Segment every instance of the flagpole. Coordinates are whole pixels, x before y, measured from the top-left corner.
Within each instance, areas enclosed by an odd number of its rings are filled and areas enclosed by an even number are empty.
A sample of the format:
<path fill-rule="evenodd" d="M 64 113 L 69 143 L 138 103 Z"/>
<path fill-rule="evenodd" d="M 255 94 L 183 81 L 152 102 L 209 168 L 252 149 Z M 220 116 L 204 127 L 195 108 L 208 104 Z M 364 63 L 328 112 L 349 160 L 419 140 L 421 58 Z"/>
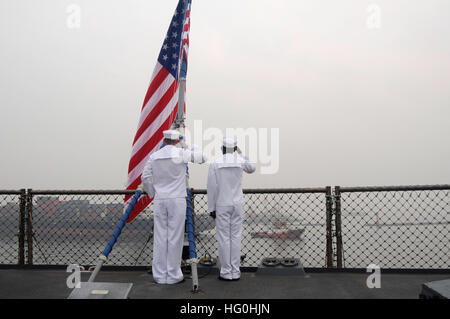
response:
<path fill-rule="evenodd" d="M 189 245 L 189 258 L 186 262 L 191 265 L 192 291 L 197 292 L 199 287 L 198 278 L 197 265 L 198 261 L 195 244 L 195 240 L 192 204 L 189 186 L 189 171 L 187 167 L 186 172 L 186 187 L 187 191 L 186 202 L 186 218 L 187 230 Z M 183 65 L 183 41 L 182 39 L 180 44 L 179 77 L 179 88 L 178 107 L 176 117 L 173 124 L 173 129 L 177 129 L 180 133 L 184 137 L 185 119 L 185 114 L 184 107 L 185 103 L 186 81 L 186 75 L 181 76 L 181 69 Z M 186 21 L 186 16 L 183 22 L 183 26 Z"/>
<path fill-rule="evenodd" d="M 194 225 L 193 220 L 191 195 L 189 187 L 189 172 L 187 167 L 186 172 L 186 184 L 187 194 L 186 201 L 187 205 L 186 212 L 187 227 L 189 246 L 189 258 L 186 262 L 191 265 L 192 291 L 197 292 L 199 287 L 197 267 L 198 260 L 197 258 L 195 244 Z M 178 130 L 183 137 L 184 135 L 183 130 L 185 126 L 184 123 L 185 119 L 184 106 L 185 102 L 185 98 L 186 78 L 180 78 L 179 91 L 178 107 L 177 114 L 176 118 L 174 122 L 173 128 Z"/>
<path fill-rule="evenodd" d="M 185 98 L 186 78 L 180 78 L 179 83 L 179 90 L 178 107 L 177 114 L 174 123 L 174 128 L 179 130 L 182 135 L 185 133 L 182 130 L 184 127 L 185 116 L 184 111 Z"/>

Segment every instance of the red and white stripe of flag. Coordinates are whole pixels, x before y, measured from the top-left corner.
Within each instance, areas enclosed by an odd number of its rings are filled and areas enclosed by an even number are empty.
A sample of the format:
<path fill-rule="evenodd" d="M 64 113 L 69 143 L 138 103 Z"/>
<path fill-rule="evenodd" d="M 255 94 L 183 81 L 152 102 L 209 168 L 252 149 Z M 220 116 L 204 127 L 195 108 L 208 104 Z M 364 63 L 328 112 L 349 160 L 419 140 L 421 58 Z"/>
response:
<path fill-rule="evenodd" d="M 141 183 L 141 175 L 150 155 L 161 147 L 163 140 L 163 131 L 171 128 L 176 116 L 178 108 L 179 87 L 179 83 L 175 77 L 158 62 L 157 63 L 143 103 L 137 130 L 133 143 L 130 161 L 128 171 L 127 190 L 135 190 Z M 183 55 L 187 63 L 189 47 L 190 15 L 190 4 L 186 12 L 183 28 L 182 44 L 180 59 Z M 153 200 L 146 195 L 141 197 L 131 214 L 127 222 L 131 221 Z M 127 204 L 132 195 L 125 195 L 125 201 Z M 184 111 L 186 111 L 186 104 L 184 104 Z"/>
<path fill-rule="evenodd" d="M 127 190 L 135 190 L 141 183 L 141 175 L 145 165 L 150 155 L 161 147 L 163 139 L 163 131 L 171 128 L 177 114 L 178 100 L 178 90 L 179 84 L 175 78 L 158 62 L 155 68 L 150 85 L 147 91 L 141 112 L 137 131 L 133 143 L 128 172 Z M 152 200 L 147 195 L 140 198 L 131 215 L 129 221 L 133 220 Z M 125 201 L 127 202 L 133 195 L 125 195 Z"/>

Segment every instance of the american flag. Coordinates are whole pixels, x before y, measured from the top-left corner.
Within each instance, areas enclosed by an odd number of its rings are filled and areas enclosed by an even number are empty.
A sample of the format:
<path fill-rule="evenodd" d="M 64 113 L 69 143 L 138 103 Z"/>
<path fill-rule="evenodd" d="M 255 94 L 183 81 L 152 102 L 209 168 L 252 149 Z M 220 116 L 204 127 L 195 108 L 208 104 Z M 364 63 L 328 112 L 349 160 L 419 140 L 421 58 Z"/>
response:
<path fill-rule="evenodd" d="M 189 48 L 190 14 L 191 0 L 179 0 L 179 1 L 163 44 L 142 107 L 138 127 L 133 143 L 128 172 L 127 190 L 135 190 L 141 183 L 141 174 L 150 155 L 161 147 L 163 140 L 163 131 L 171 128 L 178 110 L 179 82 L 181 78 L 185 78 L 187 71 L 187 60 Z M 143 195 L 139 200 L 129 218 L 128 222 L 132 221 L 153 199 Z M 125 202 L 128 202 L 132 195 L 125 195 Z"/>

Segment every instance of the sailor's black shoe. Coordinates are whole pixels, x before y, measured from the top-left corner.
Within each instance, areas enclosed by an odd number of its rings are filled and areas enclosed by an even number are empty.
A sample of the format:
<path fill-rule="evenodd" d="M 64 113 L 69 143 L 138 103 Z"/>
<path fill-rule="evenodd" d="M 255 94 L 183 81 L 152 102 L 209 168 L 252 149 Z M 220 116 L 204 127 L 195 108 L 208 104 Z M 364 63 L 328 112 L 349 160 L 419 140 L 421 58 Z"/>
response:
<path fill-rule="evenodd" d="M 222 281 L 233 281 L 233 279 L 230 279 L 224 278 L 219 275 L 218 279 Z"/>

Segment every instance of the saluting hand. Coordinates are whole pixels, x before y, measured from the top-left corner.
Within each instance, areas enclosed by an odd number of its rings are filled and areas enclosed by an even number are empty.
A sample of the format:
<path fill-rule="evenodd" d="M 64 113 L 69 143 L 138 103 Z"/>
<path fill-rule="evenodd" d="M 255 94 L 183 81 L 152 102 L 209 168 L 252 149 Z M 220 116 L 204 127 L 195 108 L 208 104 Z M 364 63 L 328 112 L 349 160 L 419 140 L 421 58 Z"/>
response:
<path fill-rule="evenodd" d="M 184 140 L 180 139 L 179 142 L 182 147 L 182 148 L 187 149 L 188 147 L 186 143 L 185 144 Z"/>

